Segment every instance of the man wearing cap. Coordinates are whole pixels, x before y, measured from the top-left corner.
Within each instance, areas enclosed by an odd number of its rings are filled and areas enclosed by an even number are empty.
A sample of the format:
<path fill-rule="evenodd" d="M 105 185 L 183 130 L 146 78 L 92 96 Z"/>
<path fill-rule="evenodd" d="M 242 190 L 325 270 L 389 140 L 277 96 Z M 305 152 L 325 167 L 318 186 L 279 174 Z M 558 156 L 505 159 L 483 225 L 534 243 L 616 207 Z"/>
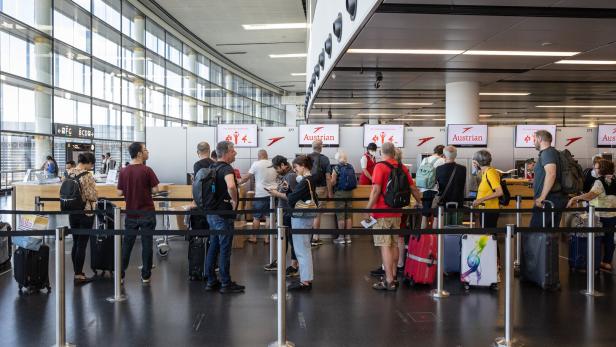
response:
<path fill-rule="evenodd" d="M 276 155 L 272 160 L 272 165 L 271 167 L 275 169 L 278 175 L 278 186 L 276 191 L 285 195 L 293 191 L 297 183 L 296 179 L 297 175 L 293 170 L 292 167 L 284 156 Z M 290 235 L 291 221 L 291 213 L 285 212 L 283 218 L 283 225 L 287 227 L 287 233 L 286 238 L 287 244 L 291 249 L 291 255 L 292 263 L 286 270 L 286 277 L 293 277 L 298 276 L 298 269 L 299 265 L 295 253 Z M 267 265 L 263 268 L 267 271 L 277 271 L 277 261 L 275 260 L 270 264 Z M 283 208 L 289 208 L 288 200 L 284 199 L 278 199 L 278 207 Z M 273 193 L 270 189 L 270 195 L 274 195 L 277 193 Z"/>

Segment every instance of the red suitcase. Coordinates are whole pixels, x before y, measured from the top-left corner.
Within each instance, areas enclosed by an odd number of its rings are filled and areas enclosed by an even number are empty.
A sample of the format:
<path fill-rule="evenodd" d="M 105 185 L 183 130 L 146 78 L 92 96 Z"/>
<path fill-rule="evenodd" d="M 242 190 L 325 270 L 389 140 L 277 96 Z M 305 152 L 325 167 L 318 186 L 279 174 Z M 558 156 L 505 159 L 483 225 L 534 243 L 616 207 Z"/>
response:
<path fill-rule="evenodd" d="M 406 262 L 404 272 L 405 282 L 411 286 L 415 284 L 432 284 L 436 278 L 437 264 L 437 250 L 438 244 L 436 235 L 425 234 L 421 235 L 411 235 L 409 242 Z"/>

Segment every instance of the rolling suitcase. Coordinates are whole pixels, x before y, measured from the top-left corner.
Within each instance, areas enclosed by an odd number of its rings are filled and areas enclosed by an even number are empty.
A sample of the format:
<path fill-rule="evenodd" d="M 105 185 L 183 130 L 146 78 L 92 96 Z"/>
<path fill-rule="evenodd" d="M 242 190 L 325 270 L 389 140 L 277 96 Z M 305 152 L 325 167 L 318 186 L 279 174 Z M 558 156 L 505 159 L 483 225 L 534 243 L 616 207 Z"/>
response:
<path fill-rule="evenodd" d="M 523 280 L 535 283 L 542 288 L 548 290 L 556 290 L 560 288 L 559 273 L 559 253 L 558 236 L 555 234 L 536 232 L 522 233 L 522 253 L 520 271 Z M 544 206 L 549 205 L 554 209 L 554 204 L 550 201 L 545 200 Z M 547 226 L 545 212 L 543 214 L 543 227 Z M 551 217 L 553 226 L 555 219 L 554 212 L 552 210 Z"/>
<path fill-rule="evenodd" d="M 193 237 L 189 242 L 188 256 L 189 270 L 189 281 L 202 281 L 204 276 L 203 277 L 204 269 L 205 254 L 206 246 L 205 248 L 206 239 L 202 237 Z"/>
<path fill-rule="evenodd" d="M 9 270 L 11 267 L 11 246 L 10 237 L 6 237 L 0 236 L 0 273 Z M 0 235 L 5 232 L 10 232 L 11 228 L 8 223 L 0 222 Z"/>
<path fill-rule="evenodd" d="M 51 291 L 48 269 L 49 263 L 49 247 L 46 245 L 41 245 L 39 251 L 34 251 L 19 247 L 15 252 L 14 257 L 14 278 L 18 282 L 20 294 L 23 288 L 26 288 L 27 292 L 30 293 L 46 288 L 48 293 Z"/>
<path fill-rule="evenodd" d="M 102 271 L 102 276 L 107 271 L 111 272 L 114 271 L 114 240 L 113 236 L 106 236 L 92 235 L 90 238 L 90 266 L 96 276 L 98 275 L 98 271 Z M 99 200 L 97 203 L 97 210 L 102 211 L 102 214 L 97 214 L 96 219 L 96 228 L 101 230 L 114 229 L 115 225 L 113 211 L 116 205 L 106 200 Z"/>
<path fill-rule="evenodd" d="M 454 273 L 461 273 L 461 250 L 462 234 L 444 234 L 444 272 L 448 275 Z M 456 218 L 450 218 L 446 215 L 445 222 L 456 222 L 453 224 L 444 225 L 446 229 L 465 229 L 465 226 L 457 223 L 460 218 L 456 216 L 461 212 L 455 212 Z M 454 202 L 447 202 L 444 208 L 458 208 L 458 203 Z M 471 224 L 473 223 L 471 213 Z"/>
<path fill-rule="evenodd" d="M 200 281 L 204 280 L 204 264 L 206 252 L 207 237 L 196 236 L 190 238 L 188 250 L 188 261 L 189 267 L 188 272 L 190 281 Z M 193 214 L 190 217 L 190 230 L 210 229 L 205 217 L 205 215 Z"/>
<path fill-rule="evenodd" d="M 460 279 L 464 286 L 468 290 L 472 286 L 490 287 L 492 289 L 497 289 L 498 281 L 497 241 L 495 235 L 463 235 L 461 242 L 461 270 Z"/>
<path fill-rule="evenodd" d="M 437 264 L 437 252 L 438 244 L 436 235 L 423 234 L 421 235 L 411 235 L 409 242 L 406 263 L 405 261 L 404 274 L 405 282 L 411 286 L 415 284 L 432 284 L 436 278 Z"/>
<path fill-rule="evenodd" d="M 569 251 L 568 258 L 570 270 L 587 270 L 587 244 L 588 238 L 586 233 L 572 233 L 569 237 Z M 568 227 L 585 228 L 588 224 L 588 213 L 575 213 L 567 219 L 566 222 Z M 600 267 L 601 255 L 601 246 L 602 238 L 597 236 L 597 234 L 593 234 L 595 237 L 595 271 L 598 271 Z M 595 218 L 595 226 L 601 226 L 599 218 Z"/>

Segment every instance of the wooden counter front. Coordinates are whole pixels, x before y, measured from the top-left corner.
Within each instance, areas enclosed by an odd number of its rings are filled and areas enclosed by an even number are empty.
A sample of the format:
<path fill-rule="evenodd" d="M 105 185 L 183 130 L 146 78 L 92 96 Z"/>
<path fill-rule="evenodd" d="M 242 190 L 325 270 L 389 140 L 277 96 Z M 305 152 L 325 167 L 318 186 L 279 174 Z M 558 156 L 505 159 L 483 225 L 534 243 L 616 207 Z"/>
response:
<path fill-rule="evenodd" d="M 13 188 L 12 197 L 14 209 L 21 210 L 35 210 L 35 197 L 38 196 L 42 198 L 59 198 L 60 184 L 48 184 L 20 183 L 14 183 Z M 159 187 L 164 191 L 169 191 L 169 198 L 192 198 L 191 186 L 186 185 L 160 184 Z M 116 185 L 112 184 L 97 184 L 96 189 L 99 198 L 118 198 Z M 44 211 L 59 211 L 59 202 L 44 202 Z M 172 202 L 170 206 L 175 207 L 183 206 L 191 204 L 188 202 Z M 126 207 L 123 201 L 113 202 L 122 208 Z"/>

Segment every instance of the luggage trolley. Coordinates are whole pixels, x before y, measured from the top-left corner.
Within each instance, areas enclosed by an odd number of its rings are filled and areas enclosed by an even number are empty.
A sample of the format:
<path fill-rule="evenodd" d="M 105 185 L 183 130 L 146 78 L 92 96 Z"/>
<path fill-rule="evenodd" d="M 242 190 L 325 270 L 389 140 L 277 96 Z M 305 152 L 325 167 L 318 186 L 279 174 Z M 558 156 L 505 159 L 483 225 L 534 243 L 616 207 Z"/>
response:
<path fill-rule="evenodd" d="M 171 248 L 169 244 L 169 239 L 172 239 L 166 234 L 156 239 L 157 252 L 160 257 L 167 257 L 169 252 Z M 162 215 L 163 225 L 163 230 L 170 231 L 170 215 L 165 214 Z M 169 211 L 170 207 L 170 201 L 159 201 L 159 208 L 163 211 Z M 155 197 L 168 197 L 168 192 L 161 192 L 157 194 L 156 193 Z"/>

